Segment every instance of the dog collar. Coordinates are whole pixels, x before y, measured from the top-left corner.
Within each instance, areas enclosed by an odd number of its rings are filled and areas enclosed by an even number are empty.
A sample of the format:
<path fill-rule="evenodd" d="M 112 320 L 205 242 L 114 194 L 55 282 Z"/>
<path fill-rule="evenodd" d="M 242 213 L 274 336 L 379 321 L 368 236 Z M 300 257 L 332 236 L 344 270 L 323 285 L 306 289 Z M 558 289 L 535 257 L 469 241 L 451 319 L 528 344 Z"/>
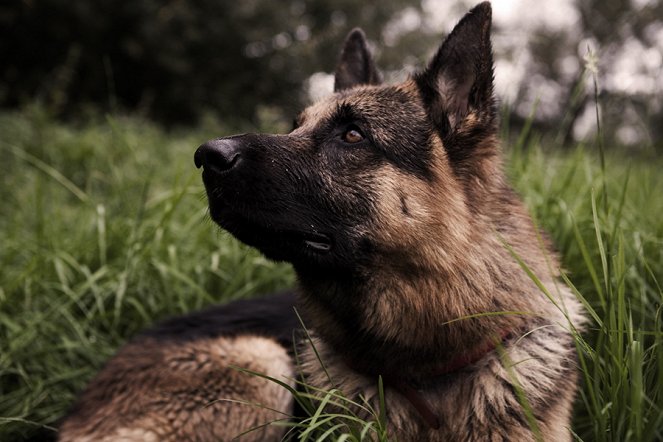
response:
<path fill-rule="evenodd" d="M 423 396 L 423 392 L 415 387 L 412 382 L 397 377 L 383 376 L 386 383 L 392 387 L 408 401 L 432 429 L 440 429 L 440 418 Z M 494 350 L 512 336 L 511 330 L 505 330 L 500 335 L 500 340 L 492 339 L 484 341 L 480 346 L 476 347 L 471 351 L 460 355 L 433 371 L 431 377 L 436 378 L 454 373 L 463 369 L 479 361 Z"/>

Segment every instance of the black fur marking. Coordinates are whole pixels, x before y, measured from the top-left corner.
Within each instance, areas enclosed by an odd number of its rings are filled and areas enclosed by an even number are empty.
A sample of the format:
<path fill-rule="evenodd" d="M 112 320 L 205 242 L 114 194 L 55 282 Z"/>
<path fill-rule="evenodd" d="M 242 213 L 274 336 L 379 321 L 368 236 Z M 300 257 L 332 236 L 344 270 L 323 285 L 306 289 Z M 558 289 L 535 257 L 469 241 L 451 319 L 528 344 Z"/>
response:
<path fill-rule="evenodd" d="M 364 120 L 361 114 L 356 111 L 350 104 L 343 102 L 338 104 L 334 114 L 331 119 L 341 124 L 347 124 L 355 122 L 361 122 Z"/>
<path fill-rule="evenodd" d="M 380 158 L 385 159 L 402 171 L 428 181 L 432 179 L 431 165 L 432 133 L 425 121 L 403 123 L 417 110 L 411 99 L 406 93 L 392 88 L 371 91 L 370 98 L 364 104 L 360 98 L 356 105 L 341 101 L 332 114 L 318 123 L 309 136 L 313 139 L 314 149 L 324 149 L 330 142 L 339 143 L 342 135 L 350 124 L 356 124 L 367 138 L 361 142 L 351 145 L 343 144 L 343 155 L 347 155 L 350 151 L 355 152 L 363 147 L 380 155 L 370 157 L 371 163 L 362 163 L 362 171 L 381 166 Z M 380 107 L 373 109 L 374 103 L 381 103 Z"/>
<path fill-rule="evenodd" d="M 401 170 L 426 181 L 430 181 L 434 178 L 431 169 L 431 148 L 425 131 L 416 133 L 413 131 L 403 135 L 403 138 L 407 138 L 408 143 L 395 146 L 390 146 L 383 149 L 383 153 L 389 161 L 391 163 Z M 414 150 L 417 145 L 418 149 Z"/>
<path fill-rule="evenodd" d="M 507 403 L 505 407 L 506 414 L 516 423 L 520 426 L 524 428 L 529 428 L 529 424 L 525 418 L 521 410 L 520 404 L 517 409 L 513 407 Z"/>
<path fill-rule="evenodd" d="M 522 407 L 519 402 L 519 398 L 515 388 L 512 383 L 504 379 L 500 379 L 501 384 L 504 390 L 508 392 L 511 400 L 506 401 L 505 407 L 506 409 L 506 413 L 516 421 L 520 426 L 525 427 L 529 427 L 527 420 L 526 420 L 522 410 Z M 514 403 L 519 404 L 517 409 L 510 405 L 510 404 Z"/>
<path fill-rule="evenodd" d="M 370 140 L 370 133 L 367 135 L 363 128 L 365 124 L 365 118 L 354 107 L 347 103 L 338 103 L 336 108 L 332 114 L 318 123 L 311 136 L 313 140 L 315 149 L 321 148 L 329 141 L 339 141 L 341 136 L 349 125 L 354 124 L 360 127 L 368 137 L 364 142 L 356 143 L 355 148 L 362 145 L 366 145 Z"/>
<path fill-rule="evenodd" d="M 142 333 L 141 336 L 153 338 L 162 341 L 193 341 L 203 338 L 213 338 L 224 336 L 256 335 L 275 339 L 290 352 L 293 348 L 293 331 L 301 328 L 294 311 L 295 301 L 294 293 L 288 291 L 269 296 L 251 299 L 235 301 L 225 305 L 213 307 L 183 316 L 178 316 L 165 320 L 154 327 Z"/>
<path fill-rule="evenodd" d="M 401 206 L 401 210 L 402 212 L 405 216 L 409 216 L 410 215 L 409 210 L 407 206 L 407 202 L 405 197 L 404 195 L 400 195 L 399 197 Z"/>
<path fill-rule="evenodd" d="M 312 132 L 302 132 L 294 134 L 282 135 L 249 134 L 233 138 L 242 145 L 238 148 L 241 161 L 230 170 L 219 176 L 205 170 L 203 176 L 207 191 L 212 219 L 244 243 L 257 248 L 269 258 L 275 260 L 285 260 L 297 265 L 330 269 L 353 266 L 364 257 L 358 255 L 357 237 L 355 226 L 372 216 L 373 200 L 370 182 L 357 180 L 356 175 L 372 169 L 377 169 L 385 159 L 374 149 L 350 148 L 340 140 L 315 140 Z M 329 238 L 330 253 L 320 254 L 307 241 L 322 237 Z"/>

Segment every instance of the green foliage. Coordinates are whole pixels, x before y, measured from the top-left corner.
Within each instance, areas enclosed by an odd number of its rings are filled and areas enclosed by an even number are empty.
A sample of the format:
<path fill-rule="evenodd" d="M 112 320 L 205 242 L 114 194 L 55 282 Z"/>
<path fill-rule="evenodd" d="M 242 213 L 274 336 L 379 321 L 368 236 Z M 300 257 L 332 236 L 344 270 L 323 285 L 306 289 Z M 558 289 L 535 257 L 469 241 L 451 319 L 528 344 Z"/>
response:
<path fill-rule="evenodd" d="M 207 216 L 205 198 L 199 175 L 193 164 L 193 152 L 199 143 L 213 136 L 209 133 L 167 135 L 145 121 L 110 118 L 78 128 L 57 125 L 37 109 L 28 115 L 6 114 L 0 116 L 1 145 L 0 228 L 0 397 L 0 440 L 18 439 L 40 429 L 41 425 L 53 425 L 88 379 L 125 339 L 159 318 L 216 303 L 293 285 L 292 271 L 285 265 L 271 263 L 218 230 Z"/>
<path fill-rule="evenodd" d="M 614 154 L 608 155 L 603 166 L 600 156 L 588 153 L 581 145 L 573 154 L 559 155 L 530 147 L 526 151 L 515 149 L 511 156 L 512 177 L 542 227 L 550 232 L 562 258 L 567 273 L 566 282 L 583 302 L 593 319 L 583 336 L 577 336 L 580 366 L 582 370 L 583 384 L 576 410 L 574 430 L 580 439 L 596 441 L 654 441 L 663 439 L 663 364 L 663 328 L 661 324 L 661 304 L 663 300 L 663 223 L 659 215 L 663 209 L 663 198 L 660 193 L 663 183 L 660 173 L 661 161 L 657 160 L 648 163 L 634 158 L 630 160 Z"/>
<path fill-rule="evenodd" d="M 254 376 L 261 377 L 277 384 L 291 393 L 295 401 L 305 414 L 304 418 L 286 415 L 280 419 L 267 423 L 269 425 L 280 425 L 287 428 L 283 440 L 290 440 L 296 438 L 301 441 L 343 441 L 356 442 L 369 440 L 379 442 L 388 442 L 388 429 L 386 423 L 386 415 L 384 385 L 380 376 L 377 384 L 379 404 L 377 411 L 363 396 L 354 401 L 347 397 L 340 388 L 335 387 L 328 390 L 317 388 L 308 384 L 303 380 L 297 380 L 295 388 L 280 380 L 257 372 L 235 367 L 238 370 Z M 259 408 L 264 408 L 261 404 L 229 400 L 233 402 L 237 402 Z M 260 425 L 249 429 L 243 434 L 247 434 L 264 426 Z M 323 370 L 325 362 L 318 360 Z M 358 415 L 357 411 L 363 415 Z"/>
<path fill-rule="evenodd" d="M 169 133 L 141 119 L 112 117 L 78 126 L 57 124 L 39 107 L 22 112 L 0 114 L 0 201 L 0 436 L 0 440 L 46 439 L 79 390 L 123 341 L 159 318 L 294 284 L 289 266 L 271 263 L 218 230 L 206 215 L 204 191 L 191 157 L 196 146 L 206 139 L 239 129 L 207 125 L 195 131 Z M 604 168 L 598 156 L 581 146 L 571 153 L 547 152 L 524 136 L 507 155 L 510 175 L 541 227 L 550 233 L 568 271 L 568 281 L 587 305 L 593 320 L 578 342 L 583 381 L 573 431 L 585 441 L 654 441 L 663 439 L 663 335 L 660 310 L 663 297 L 663 207 L 661 159 L 640 160 L 607 153 Z M 325 412 L 324 403 L 350 404 L 341 391 L 303 393 L 301 401 L 310 400 L 309 436 L 358 440 L 363 430 L 384 441 L 383 410 L 373 410 L 374 420 L 360 423 L 350 414 Z"/>

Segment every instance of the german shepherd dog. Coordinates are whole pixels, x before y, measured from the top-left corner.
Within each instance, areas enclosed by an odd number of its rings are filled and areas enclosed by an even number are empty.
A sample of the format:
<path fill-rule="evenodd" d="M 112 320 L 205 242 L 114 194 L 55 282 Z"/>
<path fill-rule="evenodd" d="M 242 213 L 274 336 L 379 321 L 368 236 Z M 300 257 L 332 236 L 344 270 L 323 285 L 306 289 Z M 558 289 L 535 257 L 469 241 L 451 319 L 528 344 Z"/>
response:
<path fill-rule="evenodd" d="M 556 283 L 559 265 L 546 240 L 538 233 L 519 198 L 506 182 L 500 158 L 490 36 L 491 8 L 487 1 L 473 8 L 451 32 L 425 69 L 398 85 L 382 85 L 362 31 L 355 29 L 347 37 L 335 75 L 335 93 L 302 111 L 288 135 L 242 134 L 208 141 L 196 150 L 195 163 L 202 171 L 212 220 L 271 259 L 292 262 L 299 281 L 297 292 L 244 301 L 170 320 L 146 332 L 122 348 L 91 383 L 61 427 L 61 441 L 197 441 L 228 440 L 253 428 L 241 440 L 278 440 L 286 435 L 286 427 L 262 424 L 295 413 L 293 395 L 277 383 L 235 368 L 240 367 L 295 385 L 299 374 L 314 388 L 340 388 L 348 398 L 361 398 L 379 409 L 378 377 L 382 375 L 388 437 L 403 441 L 488 441 L 571 440 L 570 421 L 578 375 L 572 327 L 583 322 L 580 305 L 568 289 Z M 312 339 L 298 343 L 293 330 L 302 328 L 292 308 L 297 305 Z M 296 364 L 292 345 L 299 345 Z"/>

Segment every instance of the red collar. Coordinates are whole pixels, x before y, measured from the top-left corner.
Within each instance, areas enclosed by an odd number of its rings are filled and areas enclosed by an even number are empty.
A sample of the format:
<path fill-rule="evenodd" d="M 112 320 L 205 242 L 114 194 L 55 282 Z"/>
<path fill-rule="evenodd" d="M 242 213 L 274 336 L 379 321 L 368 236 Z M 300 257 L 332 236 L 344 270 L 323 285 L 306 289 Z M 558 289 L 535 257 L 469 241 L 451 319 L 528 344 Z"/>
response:
<path fill-rule="evenodd" d="M 503 330 L 500 336 L 501 340 L 493 339 L 487 340 L 475 348 L 456 357 L 447 363 L 440 366 L 432 373 L 432 377 L 441 377 L 461 370 L 469 366 L 474 364 L 503 344 L 513 333 L 509 330 Z M 440 425 L 440 418 L 431 407 L 429 403 L 423 398 L 423 393 L 419 390 L 409 381 L 389 376 L 385 377 L 386 384 L 390 385 L 406 399 L 407 399 L 429 426 L 434 429 L 439 429 Z"/>

